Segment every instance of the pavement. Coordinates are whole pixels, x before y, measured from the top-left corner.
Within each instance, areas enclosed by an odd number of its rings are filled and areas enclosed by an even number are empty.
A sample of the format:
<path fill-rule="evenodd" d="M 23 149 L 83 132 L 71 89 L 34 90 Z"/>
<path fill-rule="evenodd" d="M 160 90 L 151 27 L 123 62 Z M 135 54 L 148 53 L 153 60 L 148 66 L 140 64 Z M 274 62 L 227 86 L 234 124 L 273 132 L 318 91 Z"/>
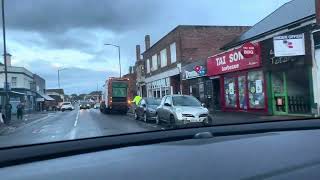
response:
<path fill-rule="evenodd" d="M 268 115 L 264 115 L 251 113 L 245 112 L 226 112 L 218 111 L 212 112 L 211 110 L 210 114 L 213 119 L 213 125 L 233 124 L 247 123 L 260 122 L 264 122 L 282 120 L 302 119 L 308 118 L 308 116 L 291 115 L 282 116 Z"/>

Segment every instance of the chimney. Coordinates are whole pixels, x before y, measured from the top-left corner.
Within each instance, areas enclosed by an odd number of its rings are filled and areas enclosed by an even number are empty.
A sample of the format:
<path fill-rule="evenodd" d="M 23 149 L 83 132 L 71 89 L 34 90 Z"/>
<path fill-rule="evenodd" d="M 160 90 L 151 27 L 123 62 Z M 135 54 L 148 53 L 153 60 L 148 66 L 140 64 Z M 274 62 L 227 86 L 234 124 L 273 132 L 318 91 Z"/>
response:
<path fill-rule="evenodd" d="M 147 51 L 150 47 L 150 35 L 146 35 L 145 38 L 145 47 Z"/>
<path fill-rule="evenodd" d="M 141 59 L 140 56 L 141 58 L 140 45 L 136 45 L 136 61 L 139 61 Z"/>
<path fill-rule="evenodd" d="M 12 55 L 8 53 L 7 53 L 5 57 L 5 58 L 7 65 L 7 66 L 11 66 L 11 57 Z"/>
<path fill-rule="evenodd" d="M 320 0 L 315 0 L 315 5 L 316 19 L 316 24 L 320 25 Z"/>

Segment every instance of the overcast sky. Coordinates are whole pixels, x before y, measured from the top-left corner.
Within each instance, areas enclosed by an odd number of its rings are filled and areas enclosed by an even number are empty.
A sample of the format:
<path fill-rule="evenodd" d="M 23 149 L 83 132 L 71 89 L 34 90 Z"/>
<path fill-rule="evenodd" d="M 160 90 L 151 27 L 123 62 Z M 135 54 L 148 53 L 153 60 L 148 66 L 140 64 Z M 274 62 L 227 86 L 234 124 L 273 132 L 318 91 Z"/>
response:
<path fill-rule="evenodd" d="M 261 0 L 257 1 L 247 0 L 187 0 L 82 0 L 5 0 L 7 34 L 7 51 L 12 54 L 12 63 L 16 66 L 22 66 L 46 79 L 47 88 L 57 88 L 57 69 L 62 67 L 67 69 L 61 72 L 61 86 L 67 94 L 76 93 L 87 93 L 97 89 L 101 90 L 105 79 L 110 76 L 119 76 L 117 49 L 110 46 L 104 46 L 103 43 L 113 43 L 121 46 L 121 57 L 123 73 L 127 73 L 129 65 L 133 65 L 135 60 L 135 44 L 141 44 L 144 52 L 144 35 L 150 34 L 152 44 L 178 25 L 253 25 L 289 0 Z M 2 40 L 0 48 L 2 52 Z"/>

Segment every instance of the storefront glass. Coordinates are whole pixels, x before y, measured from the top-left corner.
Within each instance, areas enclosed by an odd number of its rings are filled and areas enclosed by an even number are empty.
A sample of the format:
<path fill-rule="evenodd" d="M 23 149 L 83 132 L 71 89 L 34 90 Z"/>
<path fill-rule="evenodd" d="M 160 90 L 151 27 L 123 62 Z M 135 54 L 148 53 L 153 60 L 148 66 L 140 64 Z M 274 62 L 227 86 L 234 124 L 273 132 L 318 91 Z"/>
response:
<path fill-rule="evenodd" d="M 239 76 L 238 78 L 239 94 L 239 101 L 240 109 L 247 109 L 247 98 L 246 93 L 247 91 L 246 76 Z"/>
<path fill-rule="evenodd" d="M 265 99 L 264 84 L 263 72 L 261 71 L 250 71 L 252 72 L 248 72 L 248 78 L 249 96 L 249 107 L 252 108 L 257 108 L 262 109 L 260 108 L 265 108 Z"/>
<path fill-rule="evenodd" d="M 237 107 L 236 96 L 237 98 L 236 94 L 235 83 L 235 78 L 226 78 L 228 77 L 224 78 L 224 82 L 225 96 L 225 106 L 231 108 L 235 108 Z"/>

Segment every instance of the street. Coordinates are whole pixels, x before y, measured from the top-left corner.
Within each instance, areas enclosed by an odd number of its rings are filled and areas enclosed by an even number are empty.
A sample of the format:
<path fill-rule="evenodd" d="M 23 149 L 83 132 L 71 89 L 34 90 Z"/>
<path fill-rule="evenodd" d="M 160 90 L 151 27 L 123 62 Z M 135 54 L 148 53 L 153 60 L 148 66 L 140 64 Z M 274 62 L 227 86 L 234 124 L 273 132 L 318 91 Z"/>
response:
<path fill-rule="evenodd" d="M 100 113 L 99 109 L 94 109 L 80 110 L 77 106 L 76 110 L 61 112 L 62 111 L 49 113 L 46 116 L 24 125 L 20 127 L 10 129 L 6 132 L 0 135 L 0 147 L 29 144 L 49 142 L 55 141 L 68 140 L 83 138 L 102 136 L 146 131 L 158 130 L 163 128 L 153 123 L 147 124 L 141 121 L 136 121 L 130 115 L 104 114 Z"/>

